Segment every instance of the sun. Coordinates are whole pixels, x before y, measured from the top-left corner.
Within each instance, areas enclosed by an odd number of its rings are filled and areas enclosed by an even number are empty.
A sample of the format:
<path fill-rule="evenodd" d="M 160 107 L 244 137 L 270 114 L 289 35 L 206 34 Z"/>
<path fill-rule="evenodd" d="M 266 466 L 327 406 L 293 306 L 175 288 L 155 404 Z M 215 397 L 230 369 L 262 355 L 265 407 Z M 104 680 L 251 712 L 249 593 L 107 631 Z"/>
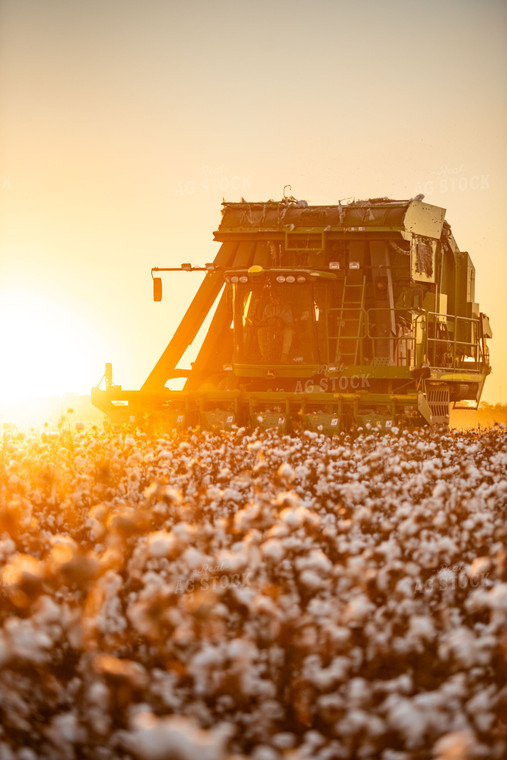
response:
<path fill-rule="evenodd" d="M 65 393 L 88 393 L 90 389 L 90 371 L 98 369 L 101 339 L 79 314 L 67 305 L 23 290 L 10 290 L 0 293 L 0 404 L 4 407 L 11 402 L 34 397 L 58 396 Z"/>

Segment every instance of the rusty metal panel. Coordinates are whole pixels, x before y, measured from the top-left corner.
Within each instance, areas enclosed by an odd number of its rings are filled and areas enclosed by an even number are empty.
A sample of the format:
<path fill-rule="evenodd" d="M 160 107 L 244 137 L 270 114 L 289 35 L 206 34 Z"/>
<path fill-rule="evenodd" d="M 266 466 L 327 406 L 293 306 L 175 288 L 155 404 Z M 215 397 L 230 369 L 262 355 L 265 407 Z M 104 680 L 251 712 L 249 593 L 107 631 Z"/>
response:
<path fill-rule="evenodd" d="M 437 241 L 428 237 L 413 236 L 411 243 L 411 248 L 410 252 L 411 258 L 411 276 L 414 281 L 432 283 L 436 283 L 436 263 Z"/>
<path fill-rule="evenodd" d="M 440 239 L 445 217 L 446 209 L 418 201 L 412 201 L 409 205 L 405 214 L 404 221 L 404 225 L 407 232 L 418 235 L 435 239 Z M 408 239 L 406 234 L 404 238 Z"/>
<path fill-rule="evenodd" d="M 221 239 L 224 234 L 237 234 L 238 232 L 278 230 L 286 230 L 298 232 L 348 228 L 399 228 L 403 226 L 403 220 L 409 202 L 371 199 L 366 201 L 356 201 L 342 205 L 339 201 L 336 205 L 320 206 L 310 206 L 304 201 L 293 203 L 275 202 L 271 201 L 264 203 L 224 203 L 221 222 L 214 239 Z"/>

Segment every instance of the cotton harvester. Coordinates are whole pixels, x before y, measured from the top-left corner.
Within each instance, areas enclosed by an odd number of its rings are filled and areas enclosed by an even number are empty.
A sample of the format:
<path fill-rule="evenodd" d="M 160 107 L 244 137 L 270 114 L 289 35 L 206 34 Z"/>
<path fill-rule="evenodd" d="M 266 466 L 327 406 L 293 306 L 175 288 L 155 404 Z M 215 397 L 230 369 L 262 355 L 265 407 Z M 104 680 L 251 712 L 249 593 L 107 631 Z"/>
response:
<path fill-rule="evenodd" d="M 113 420 L 157 418 L 173 429 L 193 427 L 228 429 L 235 425 L 285 431 L 307 429 L 331 433 L 368 423 L 382 428 L 448 423 L 450 405 L 478 403 L 490 365 L 486 340 L 492 336 L 489 320 L 475 301 L 475 270 L 468 253 L 459 250 L 446 220 L 445 209 L 424 203 L 421 196 L 401 201 L 384 198 L 317 206 L 285 196 L 280 202 L 223 202 L 222 220 L 213 238 L 221 244 L 213 264 L 152 269 L 155 302 L 162 299 L 161 272 L 205 270 L 205 277 L 174 335 L 139 391 L 124 390 L 113 382 L 111 365 L 106 365 L 105 388 L 92 388 L 92 402 Z M 211 323 L 190 370 L 177 366 L 211 311 Z M 183 390 L 169 390 L 165 385 L 174 378 L 184 378 Z"/>

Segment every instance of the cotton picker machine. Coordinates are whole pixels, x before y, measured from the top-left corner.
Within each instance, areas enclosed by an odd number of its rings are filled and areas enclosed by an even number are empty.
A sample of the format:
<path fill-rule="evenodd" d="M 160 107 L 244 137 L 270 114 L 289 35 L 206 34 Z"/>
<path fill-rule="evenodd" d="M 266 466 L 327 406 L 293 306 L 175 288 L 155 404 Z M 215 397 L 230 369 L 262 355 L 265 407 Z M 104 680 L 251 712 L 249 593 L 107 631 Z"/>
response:
<path fill-rule="evenodd" d="M 285 196 L 280 202 L 223 202 L 222 220 L 214 237 L 221 245 L 213 263 L 194 267 L 186 263 L 177 268 L 152 268 L 155 301 L 162 300 L 162 272 L 205 271 L 206 275 L 177 330 L 140 390 L 124 390 L 113 382 L 111 365 L 106 365 L 105 388 L 92 388 L 92 402 L 114 421 L 155 418 L 174 430 L 192 427 L 227 429 L 236 426 L 287 431 L 306 429 L 331 433 L 368 423 L 380 427 L 448 424 L 450 405 L 478 403 L 490 365 L 486 340 L 492 336 L 489 320 L 475 301 L 475 270 L 468 253 L 459 250 L 442 208 L 424 203 L 421 196 L 401 201 L 384 198 L 317 206 Z M 185 351 L 192 344 L 210 311 L 212 321 L 191 369 L 177 367 Z M 184 378 L 183 390 L 169 390 L 165 385 L 172 379 Z"/>

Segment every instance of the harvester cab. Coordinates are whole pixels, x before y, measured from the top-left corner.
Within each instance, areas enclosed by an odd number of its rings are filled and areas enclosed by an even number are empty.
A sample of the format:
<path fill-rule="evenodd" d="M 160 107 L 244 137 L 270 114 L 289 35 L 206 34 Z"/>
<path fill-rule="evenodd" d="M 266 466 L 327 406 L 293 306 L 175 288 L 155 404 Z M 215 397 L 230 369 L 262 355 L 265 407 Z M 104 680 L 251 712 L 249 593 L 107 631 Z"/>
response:
<path fill-rule="evenodd" d="M 274 268 L 266 270 L 257 265 L 247 270 L 226 272 L 226 280 L 232 287 L 234 343 L 232 361 L 236 376 L 262 377 L 266 376 L 266 368 L 277 367 L 277 377 L 309 376 L 316 373 L 320 365 L 318 340 L 319 328 L 319 313 L 314 286 L 316 280 L 321 279 L 322 275 L 305 270 Z"/>
<path fill-rule="evenodd" d="M 113 419 L 163 419 L 168 426 L 179 429 L 194 426 L 223 429 L 238 425 L 253 427 L 277 427 L 282 431 L 306 428 L 330 433 L 367 423 L 382 427 L 448 423 L 450 404 L 471 400 L 477 404 L 490 366 L 486 339 L 492 336 L 488 320 L 475 302 L 475 270 L 468 254 L 460 251 L 445 220 L 445 209 L 423 203 L 420 197 L 402 202 L 379 198 L 327 206 L 312 206 L 291 197 L 276 203 L 223 203 L 222 221 L 214 236 L 221 246 L 214 261 L 203 266 L 153 267 L 154 301 L 162 300 L 162 272 L 199 271 L 207 273 L 174 335 L 140 391 L 127 391 L 112 383 L 112 372 L 108 370 L 105 389 L 93 388 L 91 401 Z M 191 369 L 178 367 L 180 360 L 211 312 L 211 323 Z M 183 390 L 169 390 L 165 385 L 174 378 L 184 378 Z"/>

